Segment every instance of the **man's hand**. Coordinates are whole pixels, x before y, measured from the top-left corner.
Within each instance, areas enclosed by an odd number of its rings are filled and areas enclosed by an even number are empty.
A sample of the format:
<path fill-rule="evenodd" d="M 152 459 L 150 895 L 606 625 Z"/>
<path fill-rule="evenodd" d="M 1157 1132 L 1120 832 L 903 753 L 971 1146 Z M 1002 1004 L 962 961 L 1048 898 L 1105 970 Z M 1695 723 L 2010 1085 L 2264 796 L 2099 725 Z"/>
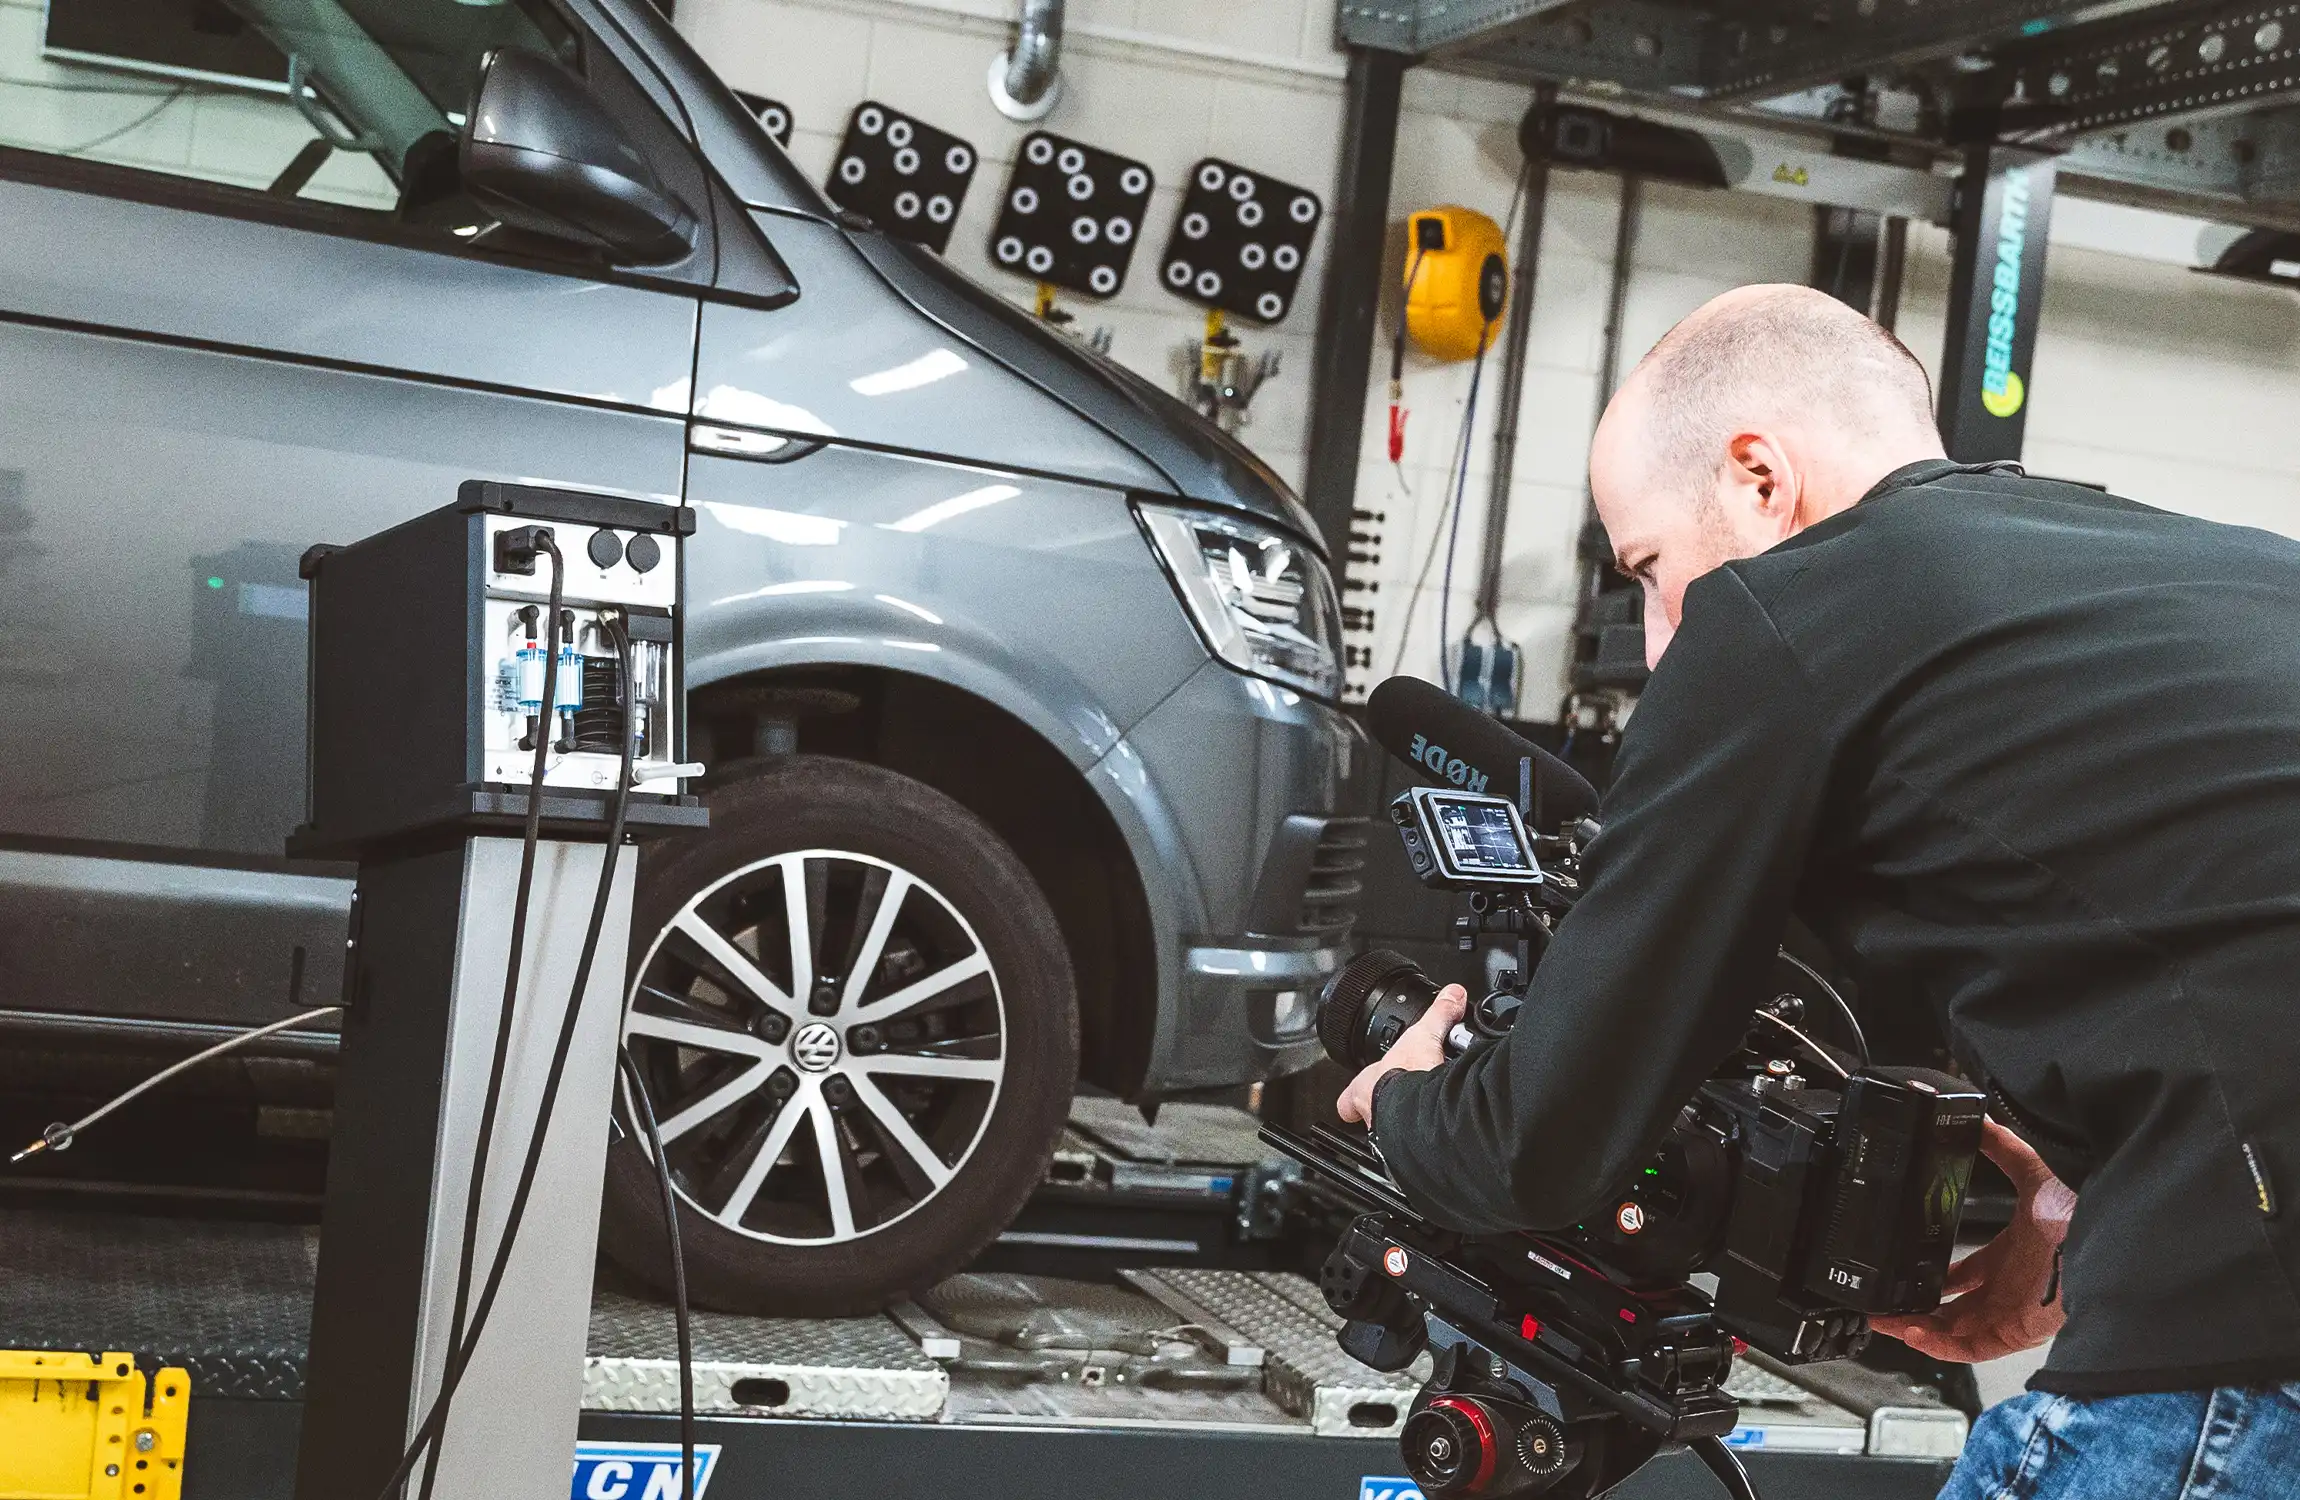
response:
<path fill-rule="evenodd" d="M 2016 1135 L 1992 1121 L 1983 1121 L 1982 1152 L 2007 1174 L 2019 1196 L 2011 1223 L 1985 1246 L 1949 1268 L 1943 1294 L 1952 1298 L 1931 1314 L 1907 1317 L 1872 1316 L 1870 1326 L 1931 1357 L 1949 1362 L 1976 1363 L 2038 1346 L 2054 1335 L 2066 1319 L 2057 1284 L 2057 1258 L 2077 1198 Z"/>
<path fill-rule="evenodd" d="M 1337 1112 L 1343 1121 L 1371 1123 L 1373 1090 L 1382 1077 L 1395 1070 L 1426 1071 L 1447 1062 L 1442 1046 L 1447 1032 L 1462 1019 L 1467 1007 L 1467 992 L 1461 985 L 1449 985 L 1440 991 L 1423 1017 L 1404 1032 L 1382 1057 L 1361 1071 L 1337 1099 Z"/>

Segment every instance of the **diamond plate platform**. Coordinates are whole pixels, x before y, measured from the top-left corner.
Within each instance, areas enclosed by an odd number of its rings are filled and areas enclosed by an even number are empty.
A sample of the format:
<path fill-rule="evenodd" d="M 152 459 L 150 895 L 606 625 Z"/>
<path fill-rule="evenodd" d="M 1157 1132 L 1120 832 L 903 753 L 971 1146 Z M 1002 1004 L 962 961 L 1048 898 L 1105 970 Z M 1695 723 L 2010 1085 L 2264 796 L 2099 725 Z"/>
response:
<path fill-rule="evenodd" d="M 747 1415 L 882 1420 L 934 1420 L 942 1411 L 949 1393 L 949 1376 L 886 1317 L 839 1320 L 764 1319 L 697 1312 L 692 1317 L 694 1394 L 696 1411 Z M 603 1412 L 676 1413 L 680 1408 L 674 1320 L 670 1308 L 604 1292 L 593 1299 L 584 1382 L 583 1409 Z"/>
<path fill-rule="evenodd" d="M 132 1352 L 148 1368 L 176 1365 L 188 1371 L 195 1396 L 290 1401 L 301 1397 L 317 1233 L 293 1226 L 202 1222 L 83 1213 L 14 1211 L 0 1216 L 0 1348 L 120 1351 Z"/>
<path fill-rule="evenodd" d="M 1394 1436 L 1402 1428 L 1408 1403 L 1431 1369 L 1427 1354 L 1407 1370 L 1385 1375 L 1346 1356 L 1335 1340 L 1343 1320 L 1328 1308 L 1315 1286 L 1300 1276 L 1276 1272 L 1229 1272 L 1181 1267 L 1123 1272 L 1126 1281 L 1186 1320 L 1232 1331 L 1262 1351 L 1266 1392 L 1282 1409 L 1307 1420 L 1320 1436 L 1361 1437 Z"/>
<path fill-rule="evenodd" d="M 124 1350 L 151 1367 L 176 1365 L 189 1371 L 196 1396 L 282 1401 L 301 1400 L 317 1244 L 316 1231 L 302 1227 L 37 1211 L 5 1211 L 0 1223 L 0 1348 Z M 699 1312 L 694 1317 L 697 1409 L 711 1413 L 931 1421 L 944 1409 L 949 1377 L 889 1320 L 772 1320 Z M 678 1410 L 674 1325 L 670 1309 L 603 1290 L 594 1295 L 585 1379 L 586 1410 L 659 1414 Z"/>

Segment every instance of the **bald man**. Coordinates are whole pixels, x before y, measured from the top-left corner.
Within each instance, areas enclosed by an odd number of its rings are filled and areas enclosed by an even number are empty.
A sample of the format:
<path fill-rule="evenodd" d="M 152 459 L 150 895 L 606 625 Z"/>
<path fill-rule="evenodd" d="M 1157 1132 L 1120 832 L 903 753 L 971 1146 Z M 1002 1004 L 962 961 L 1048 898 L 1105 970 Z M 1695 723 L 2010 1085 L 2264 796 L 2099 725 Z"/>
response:
<path fill-rule="evenodd" d="M 2020 1191 L 2013 1224 L 1954 1270 L 1941 1312 L 1875 1325 L 1945 1359 L 1979 1359 L 2055 1341 L 2029 1392 L 1983 1416 L 1946 1494 L 1962 1497 L 2300 1493 L 2300 1231 L 2300 983 L 2300 543 L 2171 514 L 2004 466 L 1956 466 L 1942 456 L 1923 369 L 1889 333 L 1816 291 L 1766 285 L 1720 296 L 1664 337 L 1611 400 L 1590 452 L 1591 488 L 1621 569 L 1643 586 L 1650 682 L 1624 739 L 1577 905 L 1541 960 L 1512 1037 L 1447 1064 L 1438 1043 L 1460 1006 L 1458 989 L 1342 1097 L 1345 1117 L 1366 1118 L 1399 1183 L 1436 1219 L 1467 1231 L 1567 1227 L 1606 1205 L 1703 1079 L 1740 1045 L 1789 916 L 1805 918 L 1852 972 L 1869 1016 L 1930 1012 L 1999 1121 L 1985 1145 Z"/>

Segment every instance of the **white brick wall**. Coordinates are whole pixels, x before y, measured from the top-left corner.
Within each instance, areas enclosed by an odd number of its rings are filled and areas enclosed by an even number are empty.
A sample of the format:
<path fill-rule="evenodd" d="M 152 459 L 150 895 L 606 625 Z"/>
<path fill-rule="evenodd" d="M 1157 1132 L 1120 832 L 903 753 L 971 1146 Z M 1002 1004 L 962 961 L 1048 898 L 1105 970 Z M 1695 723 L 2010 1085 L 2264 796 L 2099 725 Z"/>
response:
<path fill-rule="evenodd" d="M 2153 215 L 2128 218 L 2132 255 L 2056 243 L 2027 423 L 2030 461 L 2036 471 L 2102 482 L 2143 501 L 2300 533 L 2300 308 L 2295 296 L 2141 259 L 2183 231 Z M 1065 297 L 1084 325 L 1111 327 L 1117 358 L 1170 389 L 1176 348 L 1197 338 L 1203 315 L 1160 288 L 1154 274 L 1187 167 L 1202 155 L 1221 155 L 1332 196 L 1342 109 L 1343 57 L 1331 46 L 1333 0 L 1071 0 L 1064 61 L 1065 93 L 1044 126 L 1147 161 L 1160 182 L 1125 289 L 1106 305 Z M 787 101 L 798 120 L 794 156 L 820 182 L 852 106 L 872 96 L 975 141 L 985 157 L 950 245 L 953 263 L 1025 304 L 1031 285 L 991 268 L 984 245 L 1021 128 L 991 109 L 983 82 L 991 57 L 1008 43 L 1014 7 L 1006 0 L 680 0 L 679 23 L 733 84 Z M 1589 435 L 1594 420 L 1619 189 L 1616 179 L 1566 171 L 1553 175 L 1539 269 L 1504 566 L 1501 632 L 1527 649 L 1523 712 L 1546 717 L 1562 688 Z M 1436 677 L 1445 475 L 1471 373 L 1407 353 L 1408 448 L 1398 470 L 1386 461 L 1387 336 L 1376 351 L 1360 465 L 1359 505 L 1388 516 L 1380 566 L 1359 571 L 1378 591 L 1349 596 L 1376 612 L 1374 681 L 1394 668 Z M 1624 371 L 1677 319 L 1718 291 L 1756 280 L 1803 281 L 1812 252 L 1809 210 L 1782 200 L 1646 186 L 1620 361 Z M 1519 165 L 1514 133 L 1526 90 L 1419 70 L 1407 75 L 1392 202 L 1393 224 L 1415 209 L 1452 201 L 1503 218 Z M 1327 241 L 1322 231 L 1294 311 L 1277 331 L 1239 330 L 1251 349 L 1280 349 L 1285 373 L 1258 396 L 1244 439 L 1295 483 L 1304 471 L 1310 362 Z M 1448 615 L 1454 637 L 1468 624 L 1482 534 L 1499 361 L 1489 360 L 1474 433 Z M 1947 275 L 1946 232 L 1915 226 L 1900 331 L 1937 372 Z M 2082 242 L 2126 248 L 2092 213 Z"/>

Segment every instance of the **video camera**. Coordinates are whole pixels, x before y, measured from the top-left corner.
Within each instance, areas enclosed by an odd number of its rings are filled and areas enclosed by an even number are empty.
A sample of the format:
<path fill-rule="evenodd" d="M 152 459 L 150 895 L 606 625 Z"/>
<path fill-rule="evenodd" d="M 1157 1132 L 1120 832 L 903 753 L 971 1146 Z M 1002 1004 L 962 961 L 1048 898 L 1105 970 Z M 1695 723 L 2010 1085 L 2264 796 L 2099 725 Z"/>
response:
<path fill-rule="evenodd" d="M 1341 1346 L 1375 1369 L 1399 1370 L 1430 1349 L 1435 1372 L 1413 1403 L 1400 1441 L 1407 1466 L 1427 1496 L 1597 1495 L 1621 1482 L 1668 1442 L 1689 1445 L 1736 1496 L 1755 1496 L 1724 1438 L 1738 1414 L 1721 1385 L 1744 1344 L 1790 1365 L 1853 1355 L 1867 1340 L 1867 1314 L 1924 1312 L 1937 1306 L 1979 1140 L 1984 1095 L 1953 1076 L 1929 1069 L 1871 1065 L 1850 1007 L 1816 970 L 1783 952 L 1786 970 L 1841 1011 L 1857 1051 L 1842 1055 L 1803 1027 L 1808 1000 L 1789 986 L 1754 1009 L 1747 1039 L 1680 1111 L 1660 1148 L 1588 1221 L 1539 1233 L 1470 1236 L 1445 1230 L 1416 1212 L 1365 1137 L 1318 1127 L 1306 1137 L 1268 1126 L 1263 1137 L 1364 1210 L 1323 1264 L 1320 1289 L 1346 1321 Z M 1516 1025 L 1538 953 L 1580 894 L 1579 859 L 1596 833 L 1597 794 L 1564 763 L 1428 684 L 1397 677 L 1376 688 L 1367 710 L 1375 739 L 1446 786 L 1410 788 L 1391 806 L 1410 864 L 1426 885 L 1469 892 L 1470 913 L 1455 925 L 1465 950 L 1487 932 L 1514 938 L 1518 964 L 1447 1035 L 1448 1055 L 1494 1044 Z M 1377 950 L 1358 956 L 1326 983 L 1316 1023 L 1326 1052 L 1352 1071 L 1375 1061 L 1430 1007 L 1440 986 L 1407 958 Z"/>

